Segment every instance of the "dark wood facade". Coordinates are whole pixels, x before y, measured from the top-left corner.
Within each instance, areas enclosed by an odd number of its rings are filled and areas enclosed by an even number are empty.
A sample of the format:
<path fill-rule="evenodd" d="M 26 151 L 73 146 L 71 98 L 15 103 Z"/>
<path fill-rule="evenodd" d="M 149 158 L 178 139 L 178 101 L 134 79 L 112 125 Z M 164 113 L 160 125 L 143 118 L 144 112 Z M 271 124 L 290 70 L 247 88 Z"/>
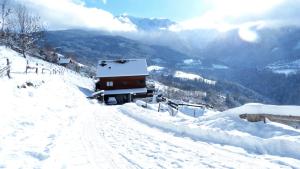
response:
<path fill-rule="evenodd" d="M 96 90 L 109 90 L 126 89 L 141 88 L 145 88 L 146 86 L 146 76 L 128 76 L 124 77 L 104 77 L 100 78 L 98 82 L 96 84 Z"/>

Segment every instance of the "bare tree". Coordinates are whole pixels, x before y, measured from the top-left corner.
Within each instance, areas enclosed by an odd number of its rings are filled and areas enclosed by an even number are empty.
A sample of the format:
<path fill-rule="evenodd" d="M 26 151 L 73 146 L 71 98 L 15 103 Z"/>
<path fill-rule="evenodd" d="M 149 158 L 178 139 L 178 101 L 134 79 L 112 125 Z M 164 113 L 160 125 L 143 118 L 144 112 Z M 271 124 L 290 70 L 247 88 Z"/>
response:
<path fill-rule="evenodd" d="M 43 47 L 41 48 L 39 53 L 41 57 L 50 62 L 56 63 L 58 58 L 58 56 L 54 47 L 50 44 L 46 42 L 45 41 L 43 45 L 42 45 Z"/>
<path fill-rule="evenodd" d="M 10 28 L 8 26 L 8 20 L 9 20 L 8 18 L 11 13 L 11 0 L 1 0 L 0 2 L 1 12 L 0 10 L 1 14 L 1 18 L 0 25 L 1 23 L 0 38 L 3 40 L 5 40 L 7 35 L 8 35 L 8 30 L 10 30 Z"/>
<path fill-rule="evenodd" d="M 30 14 L 27 8 L 23 5 L 16 5 L 14 13 L 15 14 L 14 21 L 15 33 L 16 38 L 15 38 L 18 48 L 19 46 L 20 51 L 26 59 L 26 54 L 30 49 L 34 48 L 38 40 L 42 37 L 43 33 L 43 27 L 41 22 L 40 17 Z"/>

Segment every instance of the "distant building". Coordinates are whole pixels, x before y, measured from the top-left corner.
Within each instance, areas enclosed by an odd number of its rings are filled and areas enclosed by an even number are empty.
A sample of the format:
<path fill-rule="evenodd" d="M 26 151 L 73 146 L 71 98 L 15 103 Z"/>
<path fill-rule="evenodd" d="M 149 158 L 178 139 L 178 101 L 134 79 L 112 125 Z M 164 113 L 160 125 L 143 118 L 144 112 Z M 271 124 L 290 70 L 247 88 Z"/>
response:
<path fill-rule="evenodd" d="M 59 54 L 57 52 L 57 63 L 64 66 L 69 65 L 67 64 L 71 63 L 71 59 L 64 56 L 65 55 Z"/>
<path fill-rule="evenodd" d="M 152 96 L 153 90 L 147 89 L 146 82 L 146 78 L 149 74 L 147 70 L 147 66 L 146 59 L 126 59 L 122 60 L 103 60 L 99 61 L 97 68 L 96 77 L 98 79 L 96 83 L 96 91 L 102 91 L 102 99 L 108 101 L 112 97 L 114 97 L 118 104 L 129 102 L 134 98 L 136 98 Z"/>

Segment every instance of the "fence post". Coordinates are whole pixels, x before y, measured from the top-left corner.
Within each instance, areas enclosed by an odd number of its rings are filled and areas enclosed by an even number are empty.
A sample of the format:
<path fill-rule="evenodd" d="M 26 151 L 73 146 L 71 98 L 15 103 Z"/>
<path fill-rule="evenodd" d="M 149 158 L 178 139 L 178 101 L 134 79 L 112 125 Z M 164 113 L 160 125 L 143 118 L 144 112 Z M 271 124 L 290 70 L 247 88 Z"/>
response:
<path fill-rule="evenodd" d="M 160 107 L 161 103 L 159 103 L 158 109 L 158 113 L 160 111 Z"/>
<path fill-rule="evenodd" d="M 129 102 L 132 102 L 133 98 L 133 93 L 131 93 L 133 92 L 129 93 Z"/>
<path fill-rule="evenodd" d="M 26 64 L 26 69 L 25 73 L 27 74 L 29 66 L 29 61 L 27 59 Z"/>
<path fill-rule="evenodd" d="M 36 74 L 38 74 L 38 63 L 36 63 Z"/>
<path fill-rule="evenodd" d="M 102 105 L 103 104 L 105 104 L 104 94 L 101 94 Z"/>
<path fill-rule="evenodd" d="M 8 57 L 6 60 L 7 60 L 7 75 L 9 79 L 11 78 L 10 73 L 10 65 Z"/>

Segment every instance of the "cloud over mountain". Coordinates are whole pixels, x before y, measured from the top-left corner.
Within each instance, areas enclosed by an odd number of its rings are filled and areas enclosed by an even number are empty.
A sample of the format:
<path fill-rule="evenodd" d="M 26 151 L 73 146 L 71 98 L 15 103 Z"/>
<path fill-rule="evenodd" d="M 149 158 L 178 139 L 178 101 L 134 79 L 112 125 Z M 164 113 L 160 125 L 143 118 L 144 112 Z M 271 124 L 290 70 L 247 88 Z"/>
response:
<path fill-rule="evenodd" d="M 98 8 L 94 8 L 86 7 L 84 2 L 80 0 L 20 0 L 16 0 L 25 4 L 32 11 L 39 14 L 43 20 L 46 24 L 48 29 L 52 30 L 63 29 L 74 29 L 78 28 L 87 29 L 92 29 L 108 31 L 122 31 L 120 32 L 136 31 L 135 26 L 131 23 L 127 23 L 121 22 L 115 18 L 112 14 L 104 10 Z"/>
<path fill-rule="evenodd" d="M 216 29 L 220 31 L 225 31 L 242 27 L 245 28 L 245 26 L 254 27 L 269 27 L 289 25 L 296 25 L 300 24 L 297 21 L 300 16 L 300 1 L 296 0 L 268 0 L 264 1 L 258 0 L 212 0 L 205 2 L 212 7 L 201 16 L 186 20 L 181 22 L 177 25 L 173 25 L 169 30 L 178 31 L 186 30 L 203 29 Z"/>

